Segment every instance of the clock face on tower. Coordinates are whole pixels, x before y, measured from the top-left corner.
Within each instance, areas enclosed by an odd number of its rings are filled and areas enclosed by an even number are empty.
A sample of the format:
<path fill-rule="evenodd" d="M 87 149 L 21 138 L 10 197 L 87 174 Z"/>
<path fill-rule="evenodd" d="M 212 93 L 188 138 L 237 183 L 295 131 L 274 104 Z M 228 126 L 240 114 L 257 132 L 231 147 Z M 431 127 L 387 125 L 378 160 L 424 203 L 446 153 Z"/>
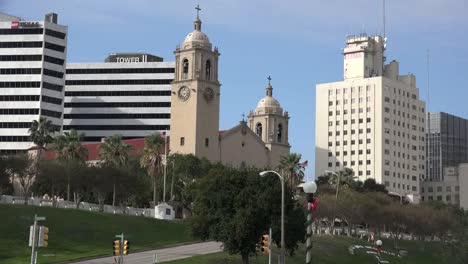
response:
<path fill-rule="evenodd" d="M 204 93 L 203 94 L 205 98 L 208 102 L 212 100 L 214 96 L 214 93 L 212 89 L 208 87 L 204 89 Z"/>
<path fill-rule="evenodd" d="M 180 88 L 178 92 L 178 98 L 182 101 L 187 101 L 189 99 L 190 95 L 190 89 L 188 87 L 184 86 Z"/>

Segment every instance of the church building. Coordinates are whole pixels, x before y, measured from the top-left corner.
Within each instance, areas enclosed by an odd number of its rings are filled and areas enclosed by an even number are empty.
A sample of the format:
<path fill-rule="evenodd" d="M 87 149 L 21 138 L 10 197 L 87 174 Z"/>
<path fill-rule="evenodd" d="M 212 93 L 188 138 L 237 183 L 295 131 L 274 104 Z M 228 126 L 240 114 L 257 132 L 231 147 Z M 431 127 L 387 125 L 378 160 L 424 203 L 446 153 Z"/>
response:
<path fill-rule="evenodd" d="M 171 98 L 170 143 L 171 153 L 190 154 L 200 157 L 204 157 L 213 162 L 218 162 L 235 167 L 255 166 L 259 168 L 274 167 L 278 165 L 281 157 L 290 153 L 288 138 L 288 127 L 289 117 L 288 112 L 282 110 L 279 102 L 273 96 L 273 88 L 269 80 L 266 90 L 266 96 L 260 100 L 255 110 L 250 112 L 247 121 L 243 120 L 236 126 L 228 130 L 219 131 L 219 122 L 221 85 L 218 79 L 218 62 L 220 54 L 217 47 L 213 48 L 207 35 L 203 33 L 201 27 L 202 23 L 197 14 L 194 24 L 194 31 L 188 34 L 183 44 L 174 51 L 175 57 L 175 71 L 171 91 Z"/>

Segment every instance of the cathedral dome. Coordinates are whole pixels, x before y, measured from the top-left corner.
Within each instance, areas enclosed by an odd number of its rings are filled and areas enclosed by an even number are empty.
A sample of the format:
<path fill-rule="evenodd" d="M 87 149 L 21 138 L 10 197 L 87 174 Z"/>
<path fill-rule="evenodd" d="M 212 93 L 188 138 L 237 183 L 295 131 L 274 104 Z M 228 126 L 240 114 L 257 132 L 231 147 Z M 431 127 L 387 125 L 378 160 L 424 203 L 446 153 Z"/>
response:
<path fill-rule="evenodd" d="M 211 44 L 207 35 L 201 31 L 201 21 L 198 17 L 194 22 L 194 24 L 195 30 L 187 35 L 183 43 L 183 48 L 186 49 L 196 47 L 200 47 L 204 48 L 211 49 Z"/>
<path fill-rule="evenodd" d="M 269 81 L 267 86 L 266 89 L 266 96 L 264 97 L 258 102 L 256 110 L 257 113 L 264 113 L 268 112 L 275 113 L 282 113 L 283 111 L 279 102 L 276 98 L 273 97 L 273 89 L 270 82 L 271 78 L 269 76 Z"/>
<path fill-rule="evenodd" d="M 266 96 L 260 100 L 258 104 L 257 103 L 257 108 L 266 107 L 274 107 L 281 108 L 279 101 L 273 97 L 268 95 Z"/>

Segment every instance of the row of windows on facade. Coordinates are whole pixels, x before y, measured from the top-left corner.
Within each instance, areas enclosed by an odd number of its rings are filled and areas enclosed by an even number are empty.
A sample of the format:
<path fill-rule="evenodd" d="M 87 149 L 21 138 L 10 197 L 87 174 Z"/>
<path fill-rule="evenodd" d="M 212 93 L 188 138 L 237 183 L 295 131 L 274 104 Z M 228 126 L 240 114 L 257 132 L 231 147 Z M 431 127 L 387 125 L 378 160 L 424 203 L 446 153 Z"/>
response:
<path fill-rule="evenodd" d="M 66 83 L 67 86 L 80 85 L 152 85 L 154 84 L 159 85 L 170 84 L 172 81 L 172 79 L 128 79 L 126 80 L 67 80 Z"/>
<path fill-rule="evenodd" d="M 182 79 L 188 79 L 189 65 L 189 60 L 186 58 L 184 58 L 182 64 Z M 204 71 L 205 75 L 205 80 L 211 80 L 212 76 L 211 75 L 211 61 L 209 60 L 208 59 L 205 63 L 205 67 Z"/>
<path fill-rule="evenodd" d="M 29 108 L 20 109 L 16 108 L 2 108 L 4 109 L 0 109 L 0 115 L 38 115 L 39 113 L 39 109 Z M 62 114 L 62 113 L 50 110 L 45 109 L 41 109 L 40 113 L 42 115 L 57 118 L 61 118 Z"/>
<path fill-rule="evenodd" d="M 0 88 L 40 88 L 41 83 L 39 82 L 0 82 Z M 63 86 L 49 83 L 45 82 L 44 81 L 42 87 L 50 90 L 57 91 L 61 92 L 63 90 Z"/>
<path fill-rule="evenodd" d="M 405 136 L 409 139 L 411 135 L 412 134 L 408 131 L 406 134 L 404 131 L 397 130 L 399 131 L 396 130 L 393 130 L 393 136 L 396 136 L 405 138 Z M 384 133 L 390 135 L 391 133 L 391 129 L 389 128 L 384 128 Z M 425 141 L 423 140 L 422 140 L 420 141 Z M 414 131 L 416 131 L 415 129 Z"/>
<path fill-rule="evenodd" d="M 442 186 L 437 186 L 436 188 L 436 192 L 442 192 L 443 190 Z M 427 192 L 430 193 L 434 192 L 434 188 L 432 187 L 427 187 Z M 446 186 L 446 192 L 451 192 L 452 190 L 452 186 Z M 454 188 L 455 192 L 459 192 L 460 188 L 459 186 L 454 186 Z M 424 193 L 425 191 L 424 187 L 421 187 L 421 193 Z"/>
<path fill-rule="evenodd" d="M 410 189 L 410 185 L 406 184 L 408 185 L 393 182 L 393 188 L 401 189 L 405 190 L 405 189 L 409 191 Z M 412 191 L 416 192 L 417 191 L 417 187 L 415 186 L 411 186 Z M 387 181 L 385 181 L 384 184 L 386 187 L 390 187 L 390 183 Z"/>
<path fill-rule="evenodd" d="M 168 130 L 170 126 L 166 125 L 64 125 L 62 130 L 69 130 L 73 129 L 78 130 Z"/>
<path fill-rule="evenodd" d="M 68 92 L 68 91 L 65 92 L 65 96 L 94 96 L 92 97 L 99 96 L 168 96 L 172 95 L 170 90 L 164 91 L 146 91 L 148 90 L 140 91 L 130 91 L 126 90 L 128 91 L 72 91 Z"/>
<path fill-rule="evenodd" d="M 27 129 L 31 128 L 32 122 L 0 122 L 0 129 L 10 129 L 23 128 L 27 128 Z M 51 130 L 54 131 L 60 131 L 60 126 L 55 125 L 51 125 Z"/>
<path fill-rule="evenodd" d="M 332 170 L 333 168 L 333 164 L 334 163 L 330 162 L 328 164 L 329 169 Z M 363 176 L 363 171 L 359 170 L 358 172 L 358 176 Z M 367 176 L 371 175 L 371 170 L 366 170 L 366 174 Z M 341 166 L 340 162 L 337 162 L 335 163 L 336 167 L 340 167 Z M 345 162 L 343 164 L 343 166 L 348 166 L 344 164 Z"/>
<path fill-rule="evenodd" d="M 363 120 L 364 122 L 363 118 L 358 119 L 358 121 L 359 124 L 364 123 Z M 370 123 L 371 122 L 371 118 L 366 118 L 366 123 Z M 348 124 L 348 120 L 343 120 L 343 125 L 347 125 Z M 340 125 L 340 120 L 336 120 L 335 123 L 335 125 Z M 329 122 L 329 127 L 332 127 L 333 125 L 333 121 L 329 121 L 328 124 Z M 355 124 L 357 120 L 353 119 L 351 120 L 351 124 Z"/>
<path fill-rule="evenodd" d="M 41 41 L 31 41 L 29 42 L 0 42 L 0 48 L 42 48 L 43 46 L 43 42 Z M 63 46 L 47 42 L 45 42 L 45 48 L 63 53 L 65 51 L 65 47 Z"/>
<path fill-rule="evenodd" d="M 356 91 L 361 92 L 365 91 L 363 86 L 358 86 L 357 88 L 355 87 L 351 87 L 351 89 L 345 88 L 339 89 L 341 88 L 332 89 L 328 91 L 329 95 L 335 95 L 333 94 L 340 95 L 342 90 L 343 94 L 348 94 L 349 91 L 351 91 L 351 93 L 355 93 Z M 370 85 L 367 85 L 366 87 L 366 91 L 370 91 L 372 90 Z"/>
<path fill-rule="evenodd" d="M 64 119 L 170 119 L 170 114 L 160 113 L 142 113 L 120 114 L 96 114 L 92 113 L 94 114 L 64 114 Z"/>
<path fill-rule="evenodd" d="M 406 169 L 407 170 L 418 171 L 418 167 L 424 170 L 425 166 L 424 164 L 413 165 L 402 163 L 400 168 L 400 164 L 398 161 L 398 163 L 394 161 L 394 166 L 396 169 L 396 164 L 398 164 L 398 168 Z M 389 176 L 390 176 L 390 171 L 386 170 L 384 171 L 384 175 Z M 393 172 L 393 177 L 395 177 L 395 172 Z M 389 166 L 389 162 L 388 164 L 386 163 L 385 165 Z M 400 157 L 399 155 L 398 157 Z M 409 155 L 408 156 L 409 158 Z"/>
<path fill-rule="evenodd" d="M 64 106 L 66 108 L 100 108 L 121 107 L 139 107 L 143 108 L 148 107 L 170 107 L 172 103 L 168 102 L 74 102 L 70 103 L 65 103 Z"/>
<path fill-rule="evenodd" d="M 399 178 L 403 179 L 410 180 L 410 174 L 407 174 L 393 171 L 392 173 L 392 177 L 395 178 Z M 390 176 L 390 171 L 386 170 L 384 172 L 384 176 Z M 417 181 L 417 177 L 413 175 L 412 177 L 411 175 L 411 180 L 413 181 Z M 405 168 L 405 164 L 403 162 L 403 169 Z M 409 163 L 408 165 L 408 170 L 409 168 Z M 397 167 L 400 168 L 400 166 Z M 399 162 L 398 164 L 400 164 Z M 413 166 L 414 168 L 414 165 Z"/>
<path fill-rule="evenodd" d="M 278 124 L 277 128 L 276 129 L 276 142 L 280 143 L 282 142 L 283 128 L 282 124 Z M 257 136 L 258 136 L 262 139 L 263 139 L 262 134 L 263 136 L 263 127 L 261 123 L 257 123 L 256 126 L 256 132 Z"/>
<path fill-rule="evenodd" d="M 3 68 L 5 69 L 0 69 L 0 75 L 28 75 L 41 74 L 41 68 Z M 46 75 L 54 77 L 59 78 L 61 79 L 65 73 L 43 68 L 44 69 L 43 73 Z"/>
<path fill-rule="evenodd" d="M 408 143 L 405 144 L 405 142 L 397 141 L 393 140 L 393 146 L 398 147 L 410 149 L 415 151 L 419 149 L 420 150 L 424 150 L 424 146 L 411 145 Z M 390 140 L 386 138 L 385 140 L 384 138 L 384 142 L 386 145 L 390 145 Z"/>
<path fill-rule="evenodd" d="M 363 97 L 359 97 L 357 102 L 359 103 L 363 103 L 364 101 Z M 343 104 L 345 105 L 349 103 L 349 100 L 347 99 L 343 99 Z M 351 98 L 351 104 L 355 104 L 356 102 L 356 98 Z M 336 100 L 335 103 L 336 106 L 340 105 L 341 100 Z M 366 97 L 366 102 L 371 102 L 371 97 L 367 96 L 369 97 Z M 329 101 L 329 106 L 333 106 L 333 101 Z"/>
<path fill-rule="evenodd" d="M 393 109 L 393 116 L 394 114 L 396 120 L 397 116 L 396 118 L 397 115 L 399 118 L 407 118 L 408 123 L 409 122 L 416 121 L 416 122 L 418 121 L 424 124 L 425 122 L 425 118 L 423 117 L 417 117 L 416 115 L 412 115 L 410 120 L 410 114 L 399 110 Z M 390 118 L 391 113 L 389 108 L 385 106 L 384 111 L 386 113 L 385 117 L 388 118 Z"/>
<path fill-rule="evenodd" d="M 348 141 L 346 140 L 343 141 L 343 146 L 347 146 L 348 145 Z M 355 145 L 356 144 L 356 140 L 351 140 L 351 145 Z M 363 144 L 363 139 L 359 139 L 358 142 L 358 144 Z M 340 146 L 340 141 L 336 141 L 335 144 L 335 146 Z M 371 143 L 371 139 L 366 139 L 366 143 L 369 144 Z M 333 142 L 328 142 L 328 146 L 331 147 L 333 146 Z M 370 151 L 370 150 L 368 150 L 369 153 L 366 154 L 370 154 Z"/>
<path fill-rule="evenodd" d="M 410 128 L 410 122 L 406 123 L 405 122 L 398 120 L 393 120 L 393 125 L 396 126 L 402 127 L 404 129 L 411 129 L 415 131 L 419 130 L 418 129 L 417 125 L 412 124 Z M 384 118 L 384 122 L 385 124 L 389 124 L 391 123 L 391 119 L 387 117 Z"/>
<path fill-rule="evenodd" d="M 105 137 L 93 136 L 83 136 L 85 137 L 81 137 L 81 141 L 84 142 L 102 142 L 102 139 L 107 138 L 104 136 Z M 122 136 L 122 140 L 135 139 L 140 138 L 142 137 L 130 137 Z"/>
<path fill-rule="evenodd" d="M 0 55 L 0 61 L 43 61 L 63 66 L 65 61 L 61 59 L 46 55 L 42 56 L 43 55 Z"/>
<path fill-rule="evenodd" d="M 459 194 L 455 194 L 454 197 L 453 204 L 459 204 L 459 198 L 460 200 Z M 446 202 L 452 203 L 452 196 L 450 195 L 446 195 L 445 199 L 445 203 Z M 444 196 L 438 195 L 440 196 L 436 196 L 436 200 L 439 201 L 443 201 L 442 198 Z M 432 196 L 428 196 L 427 199 L 429 201 L 433 201 L 434 199 L 434 197 Z M 425 201 L 425 196 L 421 196 L 421 201 Z"/>
<path fill-rule="evenodd" d="M 396 105 L 408 108 L 409 110 L 410 108 L 410 102 L 407 102 L 394 99 L 390 99 L 390 97 L 384 97 L 384 101 L 387 103 L 390 103 L 392 100 L 393 105 L 397 106 Z M 416 105 L 412 104 L 411 103 L 412 109 L 416 111 L 418 107 Z"/>
<path fill-rule="evenodd" d="M 175 69 L 173 68 L 94 68 L 92 69 L 67 69 L 66 72 L 68 74 L 123 74 L 144 73 L 174 73 Z"/>
<path fill-rule="evenodd" d="M 37 95 L 0 95 L 0 101 L 39 101 L 41 98 L 41 96 Z M 51 103 L 53 104 L 60 105 L 62 104 L 62 100 L 57 98 L 42 95 L 42 99 L 43 102 Z"/>
<path fill-rule="evenodd" d="M 349 113 L 347 109 L 344 109 L 343 111 L 343 115 L 347 115 Z M 362 108 L 358 108 L 358 113 L 363 113 L 364 111 L 364 109 Z M 366 110 L 367 113 L 370 113 L 371 111 L 371 107 L 367 107 Z M 351 114 L 355 114 L 356 113 L 356 109 L 352 108 L 354 109 L 351 109 Z M 340 110 L 336 110 L 336 115 L 340 115 L 341 113 L 341 111 Z M 333 116 L 333 111 L 329 111 L 329 116 Z"/>
<path fill-rule="evenodd" d="M 39 35 L 44 33 L 44 29 L 42 28 L 17 28 L 15 29 L 0 29 L 0 35 L 30 35 L 34 34 Z M 61 32 L 49 29 L 45 29 L 45 33 L 46 35 L 61 39 L 65 39 L 66 35 L 66 33 Z"/>
<path fill-rule="evenodd" d="M 336 131 L 335 134 L 336 136 L 340 136 L 341 134 L 341 132 L 340 131 Z M 329 131 L 328 134 L 328 136 L 333 136 L 333 131 Z M 367 133 L 371 133 L 371 128 L 367 128 L 366 131 Z M 363 129 L 358 129 L 358 133 L 361 134 L 363 133 Z M 348 135 L 348 131 L 346 130 L 344 130 L 343 133 L 343 135 Z M 355 134 L 356 130 L 352 129 L 354 130 L 351 130 L 351 134 Z"/>
<path fill-rule="evenodd" d="M 335 157 L 339 157 L 341 153 L 339 152 L 341 151 L 336 151 L 335 153 Z M 356 151 L 355 150 L 351 150 L 350 153 L 350 155 L 355 155 L 356 153 Z M 343 151 L 343 156 L 348 156 L 348 151 Z M 333 157 L 333 152 L 330 152 L 329 150 L 328 155 L 329 157 Z M 371 154 L 371 150 L 369 149 L 367 149 L 366 152 L 366 154 Z M 361 155 L 363 154 L 363 150 L 358 150 L 358 154 Z M 371 162 L 370 160 L 367 160 L 367 163 L 368 165 L 372 163 Z M 359 161 L 359 165 L 362 165 L 362 161 Z M 355 164 L 350 164 L 353 165 Z"/>
<path fill-rule="evenodd" d="M 404 151 L 403 153 L 399 151 L 393 151 L 393 156 L 396 157 L 405 159 L 408 158 L 408 159 L 410 158 L 410 154 L 406 154 L 406 158 Z M 390 155 L 390 150 L 386 149 L 384 149 L 384 154 L 386 155 Z M 423 161 L 424 161 L 424 156 L 422 155 L 420 155 L 420 160 Z"/>
<path fill-rule="evenodd" d="M 358 86 L 357 90 L 356 87 L 351 87 L 351 89 L 345 88 L 342 89 L 338 88 L 335 90 L 336 89 L 331 89 L 328 91 L 329 95 L 334 95 L 334 94 L 338 95 L 342 93 L 341 92 L 342 90 L 343 94 L 348 94 L 349 91 L 351 91 L 351 93 L 355 93 L 356 91 L 361 92 L 365 91 L 364 90 L 363 86 Z M 395 95 L 396 94 L 398 90 L 398 95 L 406 96 L 408 98 L 417 99 L 417 95 L 416 94 L 412 94 L 403 90 L 398 89 L 394 88 L 393 90 Z M 372 90 L 370 85 L 367 85 L 366 87 L 366 91 L 370 91 Z M 385 88 L 388 90 L 390 88 L 386 86 Z"/>

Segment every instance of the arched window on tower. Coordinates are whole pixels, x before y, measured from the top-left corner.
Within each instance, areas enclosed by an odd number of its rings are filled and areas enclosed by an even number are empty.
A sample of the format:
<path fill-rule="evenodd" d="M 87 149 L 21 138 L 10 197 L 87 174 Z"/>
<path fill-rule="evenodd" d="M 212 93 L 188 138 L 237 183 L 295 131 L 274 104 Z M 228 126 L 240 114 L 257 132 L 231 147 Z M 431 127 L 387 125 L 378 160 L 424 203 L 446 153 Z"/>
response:
<path fill-rule="evenodd" d="M 207 80 L 211 80 L 211 61 L 209 60 L 207 60 L 206 64 L 206 68 L 205 75 L 206 73 L 205 79 Z"/>
<path fill-rule="evenodd" d="M 256 133 L 261 139 L 262 137 L 262 125 L 261 123 L 257 123 L 256 126 Z"/>
<path fill-rule="evenodd" d="M 278 125 L 277 136 L 277 142 L 280 143 L 282 142 L 282 138 L 283 130 L 282 124 L 280 124 Z"/>
<path fill-rule="evenodd" d="M 188 79 L 188 74 L 189 64 L 188 59 L 184 59 L 183 62 L 182 78 L 183 79 Z"/>

